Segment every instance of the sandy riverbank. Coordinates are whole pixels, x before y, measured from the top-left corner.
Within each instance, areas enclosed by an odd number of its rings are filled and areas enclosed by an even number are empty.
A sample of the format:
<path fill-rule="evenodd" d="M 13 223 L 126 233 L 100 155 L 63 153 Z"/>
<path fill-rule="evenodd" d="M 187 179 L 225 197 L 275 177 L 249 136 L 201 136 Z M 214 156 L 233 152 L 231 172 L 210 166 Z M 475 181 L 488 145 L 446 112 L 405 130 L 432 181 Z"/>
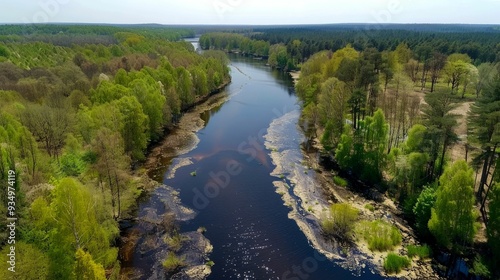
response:
<path fill-rule="evenodd" d="M 403 245 L 393 250 L 401 254 L 406 254 L 406 246 L 418 243 L 412 230 L 402 218 L 400 212 L 391 200 L 381 193 L 374 193 L 373 196 L 381 199 L 377 202 L 363 197 L 347 188 L 333 185 L 333 175 L 321 166 L 316 154 L 308 154 L 297 147 L 306 140 L 297 127 L 297 121 L 300 113 L 298 110 L 289 113 L 273 121 L 268 130 L 265 144 L 276 167 L 271 174 L 280 179 L 274 182 L 276 192 L 281 195 L 285 205 L 291 208 L 289 218 L 295 220 L 313 246 L 332 260 L 336 260 L 338 264 L 356 274 L 366 267 L 373 272 L 386 276 L 382 267 L 384 259 L 387 253 L 371 252 L 365 242 L 357 241 L 356 245 L 349 248 L 342 248 L 330 240 L 326 240 L 321 233 L 320 221 L 328 212 L 329 204 L 337 202 L 345 202 L 359 210 L 361 218 L 366 220 L 383 219 L 399 228 L 403 237 Z M 396 275 L 389 275 L 403 279 L 440 279 L 432 268 L 430 261 L 413 261 L 412 267 Z M 375 206 L 375 211 L 370 211 L 365 208 L 366 203 Z M 321 149 L 321 145 L 317 144 L 316 148 Z"/>
<path fill-rule="evenodd" d="M 225 91 L 223 92 L 210 96 L 206 101 L 197 105 L 184 114 L 174 129 L 165 137 L 163 141 L 151 150 L 142 168 L 148 172 L 150 178 L 145 179 L 145 189 L 149 192 L 154 192 L 166 209 L 165 213 L 158 213 L 156 208 L 149 208 L 143 209 L 144 213 L 133 220 L 139 225 L 142 230 L 134 229 L 125 236 L 122 236 L 122 247 L 120 253 L 124 261 L 128 261 L 132 256 L 137 246 L 142 255 L 154 255 L 154 264 L 151 271 L 152 279 L 167 279 L 161 263 L 166 258 L 168 251 L 165 241 L 166 228 L 174 221 L 187 221 L 193 219 L 196 215 L 195 211 L 183 205 L 178 196 L 178 192 L 171 187 L 161 184 L 165 171 L 167 178 L 174 178 L 177 169 L 193 164 L 192 158 L 181 156 L 196 148 L 200 140 L 196 134 L 205 124 L 200 115 L 201 113 L 221 105 L 229 99 Z M 171 279 L 205 279 L 211 272 L 210 266 L 205 265 L 209 254 L 212 250 L 212 246 L 201 232 L 187 232 L 181 234 L 186 242 L 177 254 L 186 257 L 186 266 L 176 274 L 171 276 Z M 127 268 L 122 270 L 121 275 L 124 279 L 140 279 L 146 272 L 136 268 Z M 170 166 L 168 170 L 165 170 L 165 166 Z M 160 246 L 164 249 L 157 250 Z"/>
<path fill-rule="evenodd" d="M 300 77 L 301 71 L 290 71 L 289 73 L 292 78 L 294 82 L 295 85 L 298 81 Z"/>
<path fill-rule="evenodd" d="M 203 128 L 205 124 L 200 115 L 201 113 L 212 109 L 225 103 L 229 98 L 226 92 L 223 91 L 208 98 L 208 100 L 194 107 L 183 115 L 181 119 L 174 129 L 167 135 L 161 143 L 151 150 L 145 163 L 143 166 L 148 172 L 154 180 L 161 182 L 163 179 L 162 177 L 164 172 L 161 172 L 166 165 L 170 165 L 170 161 L 175 158 L 183 155 L 195 149 L 199 143 L 199 139 L 196 133 Z M 176 158 L 167 172 L 167 177 L 171 179 L 175 175 L 175 171 L 179 168 L 193 164 L 191 158 Z"/>

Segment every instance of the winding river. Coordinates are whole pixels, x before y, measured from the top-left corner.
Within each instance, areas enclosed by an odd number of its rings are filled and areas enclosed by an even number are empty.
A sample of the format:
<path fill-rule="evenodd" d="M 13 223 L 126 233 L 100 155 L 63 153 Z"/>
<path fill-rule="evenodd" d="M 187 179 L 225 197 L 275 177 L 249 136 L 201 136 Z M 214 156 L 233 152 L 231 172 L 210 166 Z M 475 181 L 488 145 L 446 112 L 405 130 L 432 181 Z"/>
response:
<path fill-rule="evenodd" d="M 225 101 L 200 114 L 204 126 L 195 133 L 197 140 L 191 149 L 174 157 L 162 157 L 162 166 L 150 174 L 152 178 L 178 191 L 181 203 L 196 213 L 195 217 L 181 223 L 181 232 L 195 231 L 202 226 L 206 229 L 205 235 L 214 247 L 209 257 L 214 263 L 209 279 L 217 280 L 228 279 L 316 279 L 320 280 L 335 279 L 382 279 L 368 267 L 360 263 L 345 265 L 345 261 L 327 259 L 306 236 L 295 220 L 288 217 L 294 207 L 298 217 L 312 228 L 318 227 L 309 218 L 305 202 L 293 194 L 294 183 L 290 181 L 291 171 L 284 168 L 276 173 L 276 164 L 270 155 L 283 152 L 283 160 L 290 160 L 288 167 L 300 166 L 301 153 L 300 145 L 304 138 L 300 129 L 297 125 L 300 108 L 293 87 L 293 82 L 288 74 L 272 70 L 262 61 L 239 56 L 231 56 L 230 66 L 232 81 L 222 94 Z M 130 261 L 124 263 L 125 267 L 139 268 L 142 273 L 141 279 L 154 279 L 150 272 L 153 266 L 162 262 L 140 252 L 139 248 L 144 239 L 139 237 Z M 159 198 L 165 190 L 158 188 L 140 202 L 138 215 L 145 215 L 145 209 L 162 207 Z M 277 192 L 275 181 L 285 182 L 287 194 Z M 303 170 L 304 175 L 314 184 L 314 170 Z M 129 231 L 139 230 L 146 235 L 148 230 L 133 224 Z M 284 203 L 282 195 L 289 195 L 291 201 Z M 284 145 L 277 147 L 272 141 L 279 141 Z"/>

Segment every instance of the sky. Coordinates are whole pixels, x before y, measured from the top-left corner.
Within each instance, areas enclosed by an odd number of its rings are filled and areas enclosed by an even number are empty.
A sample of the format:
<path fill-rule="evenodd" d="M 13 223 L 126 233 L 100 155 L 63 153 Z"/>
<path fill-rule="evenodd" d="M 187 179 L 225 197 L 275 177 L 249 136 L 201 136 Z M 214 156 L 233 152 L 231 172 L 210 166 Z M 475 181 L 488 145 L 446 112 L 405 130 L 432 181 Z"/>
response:
<path fill-rule="evenodd" d="M 397 23 L 457 23 L 480 24 L 500 24 L 500 0 L 324 0 L 177 0 L 31 0 L 0 0 L 0 23 L 44 23 L 48 22 L 89 23 L 148 23 L 171 24 L 244 24 L 252 25 L 271 24 L 313 24 L 336 23 L 376 23 L 380 24 Z"/>

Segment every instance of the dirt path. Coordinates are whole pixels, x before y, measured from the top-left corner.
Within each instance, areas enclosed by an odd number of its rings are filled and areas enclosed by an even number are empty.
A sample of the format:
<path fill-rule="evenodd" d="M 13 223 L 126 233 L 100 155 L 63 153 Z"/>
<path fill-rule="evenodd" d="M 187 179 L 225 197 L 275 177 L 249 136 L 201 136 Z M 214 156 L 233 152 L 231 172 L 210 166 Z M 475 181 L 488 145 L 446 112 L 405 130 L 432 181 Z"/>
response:
<path fill-rule="evenodd" d="M 466 152 L 467 134 L 467 121 L 468 113 L 473 102 L 464 102 L 459 105 L 456 109 L 452 110 L 452 113 L 458 115 L 457 123 L 457 127 L 455 128 L 455 132 L 459 138 L 458 142 L 451 146 L 448 154 L 452 162 L 461 159 L 465 159 Z"/>

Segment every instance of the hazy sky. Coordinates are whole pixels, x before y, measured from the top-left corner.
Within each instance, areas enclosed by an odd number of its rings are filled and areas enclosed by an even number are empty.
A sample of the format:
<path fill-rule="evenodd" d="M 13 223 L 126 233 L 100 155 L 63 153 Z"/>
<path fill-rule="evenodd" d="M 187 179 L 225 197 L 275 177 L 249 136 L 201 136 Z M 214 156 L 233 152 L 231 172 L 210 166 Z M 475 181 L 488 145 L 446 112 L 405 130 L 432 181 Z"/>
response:
<path fill-rule="evenodd" d="M 500 0 L 347 0 L 343 1 L 327 0 L 202 0 L 87 0 L 0 0 L 0 22 L 5 23 L 77 22 L 82 23 L 149 23 L 172 24 L 292 24 L 337 23 L 472 23 L 500 24 Z"/>

